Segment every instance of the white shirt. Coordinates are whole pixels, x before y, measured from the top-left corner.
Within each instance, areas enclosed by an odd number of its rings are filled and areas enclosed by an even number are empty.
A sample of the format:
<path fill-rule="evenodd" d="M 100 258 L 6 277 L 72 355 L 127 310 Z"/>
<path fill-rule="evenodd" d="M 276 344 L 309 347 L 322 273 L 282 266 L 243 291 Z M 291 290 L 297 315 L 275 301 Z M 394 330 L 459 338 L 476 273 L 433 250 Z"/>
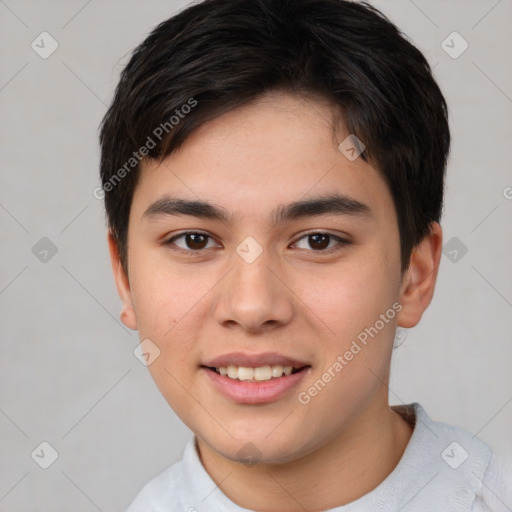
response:
<path fill-rule="evenodd" d="M 512 512 L 512 465 L 504 469 L 503 461 L 494 455 L 490 447 L 462 429 L 431 420 L 418 402 L 404 406 L 391 407 L 414 426 L 411 438 L 398 464 L 385 480 L 370 492 L 351 503 L 329 510 L 333 512 Z M 251 512 L 234 503 L 220 490 L 201 464 L 196 448 L 195 439 L 191 439 L 186 446 L 182 460 L 169 467 L 146 484 L 126 512 Z"/>

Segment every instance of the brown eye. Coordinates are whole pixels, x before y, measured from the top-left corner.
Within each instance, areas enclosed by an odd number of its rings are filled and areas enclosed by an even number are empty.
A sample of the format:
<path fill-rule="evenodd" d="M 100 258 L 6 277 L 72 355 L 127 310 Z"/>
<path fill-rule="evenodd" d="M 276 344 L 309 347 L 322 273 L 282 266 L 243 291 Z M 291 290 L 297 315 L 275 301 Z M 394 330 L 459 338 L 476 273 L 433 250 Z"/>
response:
<path fill-rule="evenodd" d="M 346 246 L 351 244 L 351 241 L 329 233 L 319 232 L 305 235 L 292 245 L 296 248 L 316 252 L 329 253 L 337 250 L 341 250 Z"/>
<path fill-rule="evenodd" d="M 320 233 L 318 234 L 308 235 L 308 242 L 311 248 L 315 250 L 319 250 L 324 249 L 329 246 L 330 239 L 329 235 Z"/>
<path fill-rule="evenodd" d="M 189 249 L 197 250 L 202 249 L 206 247 L 208 240 L 208 236 L 201 234 L 186 234 L 185 237 L 185 243 Z"/>
<path fill-rule="evenodd" d="M 168 240 L 164 245 L 175 246 L 183 251 L 190 252 L 199 252 L 203 250 L 218 246 L 218 244 L 214 241 L 212 237 L 204 233 L 196 232 L 187 232 L 175 236 Z"/>

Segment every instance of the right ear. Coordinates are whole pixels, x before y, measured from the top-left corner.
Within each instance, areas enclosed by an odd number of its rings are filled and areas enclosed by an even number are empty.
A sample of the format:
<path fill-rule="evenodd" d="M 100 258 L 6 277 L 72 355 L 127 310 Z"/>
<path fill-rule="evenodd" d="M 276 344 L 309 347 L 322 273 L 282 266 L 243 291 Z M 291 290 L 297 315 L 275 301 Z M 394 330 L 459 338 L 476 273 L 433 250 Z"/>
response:
<path fill-rule="evenodd" d="M 120 318 L 124 325 L 133 330 L 137 330 L 137 325 L 135 312 L 133 306 L 129 280 L 124 269 L 120 259 L 118 246 L 110 229 L 107 236 L 113 274 L 119 296 L 121 299 L 123 304 Z"/>

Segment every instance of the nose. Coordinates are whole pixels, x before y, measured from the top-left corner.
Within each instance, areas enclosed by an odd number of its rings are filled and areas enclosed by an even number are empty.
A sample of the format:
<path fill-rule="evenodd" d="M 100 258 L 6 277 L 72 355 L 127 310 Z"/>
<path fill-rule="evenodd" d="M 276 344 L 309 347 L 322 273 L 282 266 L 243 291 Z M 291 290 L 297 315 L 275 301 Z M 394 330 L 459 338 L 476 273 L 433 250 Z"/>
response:
<path fill-rule="evenodd" d="M 288 324 L 293 319 L 294 311 L 293 294 L 290 288 L 286 286 L 286 279 L 276 262 L 271 262 L 269 257 L 263 252 L 257 260 L 249 263 L 234 254 L 233 269 L 222 281 L 222 286 L 217 289 L 217 296 L 214 307 L 214 312 L 217 322 L 225 327 L 235 328 L 237 327 L 251 333 L 265 332 Z"/>

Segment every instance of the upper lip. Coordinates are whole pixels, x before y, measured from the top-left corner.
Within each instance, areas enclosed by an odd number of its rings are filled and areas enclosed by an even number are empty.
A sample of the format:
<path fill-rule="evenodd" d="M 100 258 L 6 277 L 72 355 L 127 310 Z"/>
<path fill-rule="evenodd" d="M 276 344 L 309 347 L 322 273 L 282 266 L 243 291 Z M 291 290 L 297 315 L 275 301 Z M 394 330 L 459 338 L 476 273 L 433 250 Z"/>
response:
<path fill-rule="evenodd" d="M 233 352 L 224 354 L 208 360 L 202 365 L 213 368 L 225 367 L 232 365 L 247 367 L 255 367 L 281 365 L 282 366 L 291 366 L 297 369 L 308 365 L 307 363 L 273 352 L 269 352 L 256 354 L 252 354 L 243 352 Z"/>

